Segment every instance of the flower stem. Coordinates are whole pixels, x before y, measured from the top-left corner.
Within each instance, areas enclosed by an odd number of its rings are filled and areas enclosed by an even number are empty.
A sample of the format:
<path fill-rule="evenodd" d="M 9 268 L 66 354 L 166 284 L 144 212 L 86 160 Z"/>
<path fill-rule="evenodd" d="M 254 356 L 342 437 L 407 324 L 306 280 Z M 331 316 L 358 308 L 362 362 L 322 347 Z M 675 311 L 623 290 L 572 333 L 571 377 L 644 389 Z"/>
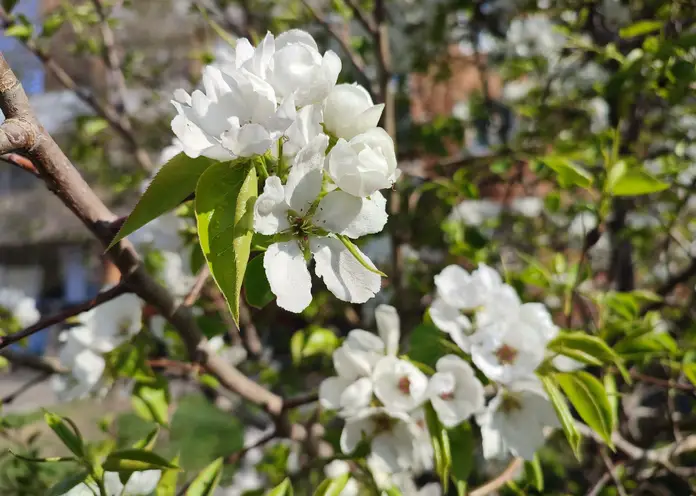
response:
<path fill-rule="evenodd" d="M 265 181 L 269 176 L 266 166 L 264 157 L 258 157 L 254 162 L 257 173 L 260 179 L 265 182 Z"/>

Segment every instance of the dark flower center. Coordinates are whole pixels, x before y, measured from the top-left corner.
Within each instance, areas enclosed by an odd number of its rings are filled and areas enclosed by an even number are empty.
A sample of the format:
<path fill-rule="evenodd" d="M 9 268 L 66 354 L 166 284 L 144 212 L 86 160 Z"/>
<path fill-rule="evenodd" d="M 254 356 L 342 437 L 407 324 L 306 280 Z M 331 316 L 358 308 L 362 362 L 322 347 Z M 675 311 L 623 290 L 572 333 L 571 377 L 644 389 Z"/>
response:
<path fill-rule="evenodd" d="M 408 376 L 404 376 L 399 379 L 398 384 L 398 389 L 405 395 L 409 395 L 410 393 L 410 389 L 411 385 L 410 380 Z"/>
<path fill-rule="evenodd" d="M 495 352 L 495 356 L 496 356 L 500 364 L 513 364 L 519 354 L 518 350 L 508 344 L 504 344 Z"/>

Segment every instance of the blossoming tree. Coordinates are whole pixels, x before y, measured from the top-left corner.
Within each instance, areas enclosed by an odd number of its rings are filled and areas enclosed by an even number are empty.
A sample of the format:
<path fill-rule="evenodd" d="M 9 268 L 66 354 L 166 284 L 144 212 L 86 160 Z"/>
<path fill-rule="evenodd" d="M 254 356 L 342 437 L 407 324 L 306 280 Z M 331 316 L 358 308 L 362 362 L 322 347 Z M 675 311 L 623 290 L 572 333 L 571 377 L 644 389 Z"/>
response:
<path fill-rule="evenodd" d="M 696 361 L 692 320 L 696 260 L 693 253 L 693 162 L 694 8 L 681 2 L 432 2 L 339 0 L 330 6 L 344 24 L 357 23 L 363 34 L 349 41 L 313 2 L 292 3 L 320 33 L 255 18 L 262 6 L 244 3 L 248 26 L 226 23 L 214 2 L 194 8 L 231 45 L 204 67 L 195 86 L 168 92 L 173 116 L 157 171 L 139 141 L 132 114 L 80 91 L 109 129 L 124 137 L 139 165 L 148 170 L 137 206 L 121 219 L 104 205 L 36 117 L 12 68 L 0 56 L 0 150 L 8 161 L 33 172 L 97 238 L 122 276 L 92 299 L 42 319 L 23 295 L 0 288 L 0 345 L 5 359 L 47 372 L 59 401 L 98 399 L 123 383 L 143 432 L 127 440 L 112 417 L 101 422 L 106 439 L 91 439 L 73 418 L 46 410 L 44 420 L 63 444 L 58 457 L 12 446 L 15 461 L 32 467 L 65 466 L 64 477 L 33 491 L 54 495 L 211 495 L 228 488 L 229 494 L 318 495 L 652 494 L 652 490 L 686 495 L 694 481 Z M 393 82 L 396 73 L 422 71 L 432 87 L 447 69 L 453 45 L 467 57 L 479 81 L 476 92 L 433 121 L 398 132 L 398 96 L 417 98 Z M 78 18 L 63 13 L 60 22 L 90 22 L 100 28 L 102 56 L 113 77 L 126 84 L 105 2 L 94 0 Z M 79 88 L 41 48 L 52 24 L 39 34 L 12 10 L 17 2 L 2 2 L 5 33 L 22 41 L 71 89 Z M 29 357 L 11 345 L 68 318 L 57 362 Z M 205 396 L 180 396 L 173 385 L 183 377 Z M 493 74 L 506 82 L 500 95 L 493 96 Z M 389 242 L 386 261 L 374 247 L 379 239 Z M 439 159 L 453 143 L 467 153 Z M 317 41 L 328 36 L 338 44 L 340 55 Z"/>

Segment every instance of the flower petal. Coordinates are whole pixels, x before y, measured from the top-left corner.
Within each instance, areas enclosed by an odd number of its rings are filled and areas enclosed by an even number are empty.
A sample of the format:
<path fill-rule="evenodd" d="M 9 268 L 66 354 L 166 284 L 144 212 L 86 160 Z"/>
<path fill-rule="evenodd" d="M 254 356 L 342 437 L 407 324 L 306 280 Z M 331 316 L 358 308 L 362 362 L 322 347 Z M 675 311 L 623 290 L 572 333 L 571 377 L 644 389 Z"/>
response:
<path fill-rule="evenodd" d="M 316 263 L 315 271 L 317 275 L 321 277 L 329 290 L 339 299 L 353 303 L 364 303 L 375 295 L 381 289 L 381 277 L 377 274 L 362 266 L 356 258 L 343 244 L 340 240 L 329 237 L 323 238 L 311 238 L 310 247 Z M 358 253 L 366 263 L 374 267 L 371 261 L 356 247 Z"/>
<path fill-rule="evenodd" d="M 353 413 L 361 409 L 369 406 L 372 399 L 373 387 L 371 378 L 367 377 L 362 377 L 345 388 L 340 397 L 340 405 L 342 410 L 349 413 Z"/>
<path fill-rule="evenodd" d="M 267 129 L 259 124 L 251 123 L 245 125 L 240 128 L 232 128 L 224 132 L 221 137 L 222 146 L 237 156 L 242 157 L 249 157 L 255 155 L 261 155 L 271 148 L 273 141 Z"/>
<path fill-rule="evenodd" d="M 341 407 L 341 398 L 346 388 L 353 383 L 351 380 L 343 377 L 330 377 L 322 381 L 319 388 L 319 402 L 322 408 L 329 410 L 339 410 Z"/>
<path fill-rule="evenodd" d="M 456 308 L 450 305 L 442 297 L 436 297 L 429 310 L 429 314 L 435 325 L 441 330 L 449 334 L 452 340 L 464 351 L 468 353 L 471 346 L 471 339 L 470 334 L 472 331 L 472 325 L 469 319 Z"/>
<path fill-rule="evenodd" d="M 278 306 L 288 311 L 298 313 L 304 310 L 312 302 L 311 285 L 311 277 L 302 251 L 298 243 L 294 240 L 289 242 L 273 243 L 264 254 L 264 267 L 272 292 L 276 295 Z"/>
<path fill-rule="evenodd" d="M 316 226 L 337 234 L 342 234 L 354 239 L 366 235 L 381 232 L 387 221 L 386 200 L 380 192 L 373 193 L 369 198 L 359 198 L 342 191 L 331 191 L 320 202 L 316 213 L 313 218 Z"/>
<path fill-rule="evenodd" d="M 287 216 L 288 211 L 288 207 L 285 201 L 285 193 L 279 177 L 275 176 L 270 176 L 265 183 L 263 192 L 256 201 L 254 207 L 254 230 L 261 234 L 268 235 L 272 235 L 289 228 L 289 224 Z"/>
<path fill-rule="evenodd" d="M 329 142 L 328 136 L 321 134 L 312 139 L 296 156 L 285 187 L 286 201 L 290 208 L 302 216 L 307 213 L 311 205 L 317 198 L 321 190 L 323 175 L 324 154 Z"/>
<path fill-rule="evenodd" d="M 398 352 L 400 336 L 400 321 L 399 316 L 395 308 L 389 305 L 382 304 L 377 307 L 375 313 L 376 323 L 379 334 L 385 344 L 387 355 L 396 355 Z"/>

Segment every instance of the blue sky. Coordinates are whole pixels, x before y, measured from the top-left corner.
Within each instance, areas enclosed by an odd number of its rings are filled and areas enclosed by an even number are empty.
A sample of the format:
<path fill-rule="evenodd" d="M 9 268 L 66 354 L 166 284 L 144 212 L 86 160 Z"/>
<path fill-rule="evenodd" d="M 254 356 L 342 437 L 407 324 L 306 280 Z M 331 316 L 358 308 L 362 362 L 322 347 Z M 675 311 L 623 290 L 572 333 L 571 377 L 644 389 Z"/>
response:
<path fill-rule="evenodd" d="M 44 72 L 41 62 L 23 48 L 17 40 L 0 34 L 0 49 L 6 56 L 10 64 L 16 67 L 26 91 L 30 94 L 42 93 L 44 87 Z M 38 29 L 40 18 L 40 0 L 20 0 L 13 10 L 13 14 L 23 13 L 29 19 L 36 24 Z M 16 66 L 21 63 L 21 67 Z"/>

